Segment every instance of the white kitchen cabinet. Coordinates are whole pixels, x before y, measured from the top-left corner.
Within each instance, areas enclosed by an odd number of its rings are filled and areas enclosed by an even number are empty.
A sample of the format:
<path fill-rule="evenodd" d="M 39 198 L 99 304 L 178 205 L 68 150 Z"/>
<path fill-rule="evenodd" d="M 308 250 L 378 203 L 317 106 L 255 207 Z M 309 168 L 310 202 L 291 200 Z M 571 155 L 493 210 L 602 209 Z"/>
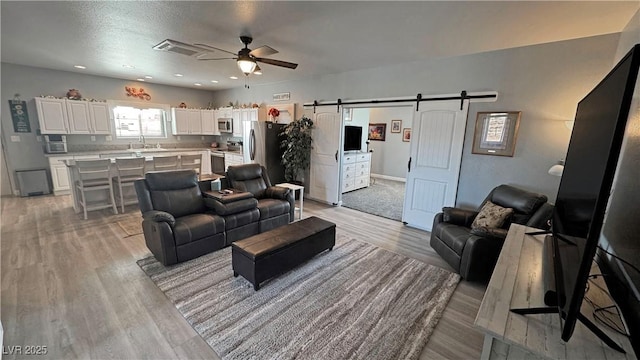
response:
<path fill-rule="evenodd" d="M 108 106 L 106 102 L 91 102 L 80 100 L 41 98 L 35 98 L 41 134 L 103 134 L 107 135 L 111 134 L 111 129 L 109 111 Z"/>
<path fill-rule="evenodd" d="M 202 130 L 202 135 L 220 135 L 220 132 L 218 130 L 217 123 L 216 110 L 201 110 Z"/>
<path fill-rule="evenodd" d="M 201 152 L 202 156 L 201 163 L 201 174 L 203 174 L 207 175 L 212 174 L 211 159 L 210 150 L 206 150 Z"/>
<path fill-rule="evenodd" d="M 244 109 L 240 109 L 240 117 L 242 122 L 249 121 L 250 121 L 250 115 L 251 117 L 250 110 L 252 109 L 248 109 L 246 108 Z"/>
<path fill-rule="evenodd" d="M 195 135 L 198 134 L 202 134 L 202 123 L 201 110 L 197 109 L 188 109 L 189 129 L 189 134 Z"/>
<path fill-rule="evenodd" d="M 49 157 L 49 162 L 54 194 L 56 195 L 67 194 L 70 192 L 71 186 L 70 187 L 69 173 L 68 169 L 64 161 L 73 159 L 73 156 L 58 156 L 54 157 Z"/>
<path fill-rule="evenodd" d="M 69 134 L 102 134 L 109 135 L 111 132 L 110 119 L 108 106 L 106 102 L 91 102 L 80 100 L 66 100 L 69 129 Z"/>
<path fill-rule="evenodd" d="M 172 119 L 173 117 L 172 126 L 172 131 L 173 135 L 189 135 L 189 116 L 188 109 L 178 108 L 172 108 Z"/>
<path fill-rule="evenodd" d="M 65 99 L 46 98 L 36 97 L 35 100 L 41 134 L 69 134 L 67 115 L 67 109 Z"/>
<path fill-rule="evenodd" d="M 225 155 L 225 172 L 229 165 L 230 166 L 234 166 L 241 165 L 244 163 L 244 159 L 243 155 L 237 154 L 233 154 L 226 152 Z"/>
<path fill-rule="evenodd" d="M 244 108 L 239 110 L 241 115 L 240 117 L 241 121 L 258 121 L 262 112 L 263 114 L 264 112 L 262 108 Z"/>
<path fill-rule="evenodd" d="M 69 169 L 64 162 L 66 160 L 88 160 L 99 159 L 101 155 L 95 154 L 97 155 L 86 155 L 64 156 L 53 156 L 49 157 L 49 162 L 54 194 L 57 195 L 69 194 L 72 190 L 73 184 L 70 183 Z"/>
<path fill-rule="evenodd" d="M 172 108 L 172 116 L 173 120 L 172 131 L 173 135 L 200 135 L 205 134 L 203 128 L 203 118 L 202 113 L 209 110 Z"/>
<path fill-rule="evenodd" d="M 342 193 L 346 192 L 370 186 L 370 183 L 371 153 L 355 153 L 351 154 L 344 154 L 342 164 Z"/>
<path fill-rule="evenodd" d="M 91 134 L 89 108 L 87 101 L 77 100 L 66 100 L 67 114 L 68 117 L 69 131 L 70 134 Z"/>
<path fill-rule="evenodd" d="M 242 113 L 243 115 L 242 109 L 233 109 L 232 114 L 233 123 L 232 124 L 232 136 L 237 137 L 242 137 Z"/>
<path fill-rule="evenodd" d="M 90 123 L 92 134 L 98 134 L 111 135 L 111 121 L 109 113 L 109 108 L 106 102 L 89 102 L 89 107 Z"/>
<path fill-rule="evenodd" d="M 217 111 L 217 117 L 215 118 L 232 118 L 234 109 L 231 107 L 222 107 L 224 108 L 219 108 Z"/>

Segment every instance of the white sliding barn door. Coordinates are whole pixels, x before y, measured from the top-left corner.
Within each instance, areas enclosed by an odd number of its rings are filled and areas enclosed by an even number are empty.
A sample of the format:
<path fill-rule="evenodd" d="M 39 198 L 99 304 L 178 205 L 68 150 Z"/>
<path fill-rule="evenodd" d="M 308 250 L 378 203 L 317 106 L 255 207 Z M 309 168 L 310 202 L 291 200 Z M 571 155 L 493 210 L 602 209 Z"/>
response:
<path fill-rule="evenodd" d="M 403 221 L 411 226 L 431 231 L 434 216 L 441 211 L 444 206 L 455 206 L 468 108 L 468 100 L 464 100 L 462 109 L 460 100 L 455 101 L 437 101 L 420 103 L 420 110 L 414 114 L 411 138 L 409 171 L 407 175 L 406 189 L 403 213 Z"/>
<path fill-rule="evenodd" d="M 312 144 L 310 164 L 310 174 L 309 197 L 313 199 L 331 204 L 338 204 L 340 171 L 338 157 L 341 132 L 341 112 L 336 112 L 334 107 L 327 107 L 327 110 L 318 109 L 318 111 L 314 116 L 314 128 L 312 131 Z"/>

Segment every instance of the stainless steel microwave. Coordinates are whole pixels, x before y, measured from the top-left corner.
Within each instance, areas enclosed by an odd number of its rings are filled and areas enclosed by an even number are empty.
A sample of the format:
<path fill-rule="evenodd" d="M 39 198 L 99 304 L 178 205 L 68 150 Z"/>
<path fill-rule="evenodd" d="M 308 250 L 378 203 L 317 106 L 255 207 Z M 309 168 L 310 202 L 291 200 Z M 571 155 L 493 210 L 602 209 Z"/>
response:
<path fill-rule="evenodd" d="M 218 121 L 218 128 L 219 132 L 224 133 L 232 133 L 232 119 L 230 118 L 219 118 Z"/>
<path fill-rule="evenodd" d="M 66 136 L 64 135 L 44 135 L 45 141 L 45 152 L 50 154 L 59 153 L 67 153 L 67 149 Z"/>

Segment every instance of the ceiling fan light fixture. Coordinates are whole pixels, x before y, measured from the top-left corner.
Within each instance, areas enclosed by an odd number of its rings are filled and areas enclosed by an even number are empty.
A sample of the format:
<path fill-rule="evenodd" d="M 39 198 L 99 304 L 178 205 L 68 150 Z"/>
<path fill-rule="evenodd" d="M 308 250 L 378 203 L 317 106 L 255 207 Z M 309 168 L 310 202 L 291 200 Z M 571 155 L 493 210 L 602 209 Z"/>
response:
<path fill-rule="evenodd" d="M 244 56 L 240 55 L 237 61 L 238 66 L 242 72 L 246 75 L 252 74 L 258 64 L 250 57 L 248 56 Z"/>
<path fill-rule="evenodd" d="M 253 72 L 253 74 L 258 75 L 262 75 L 262 72 L 260 67 L 257 63 L 256 66 Z"/>

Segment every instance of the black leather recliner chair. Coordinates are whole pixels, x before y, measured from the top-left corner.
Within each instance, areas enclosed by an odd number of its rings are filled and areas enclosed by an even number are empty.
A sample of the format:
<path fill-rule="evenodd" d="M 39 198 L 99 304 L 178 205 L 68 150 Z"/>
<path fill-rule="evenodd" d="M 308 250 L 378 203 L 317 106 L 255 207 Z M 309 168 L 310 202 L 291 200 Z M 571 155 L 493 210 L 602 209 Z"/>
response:
<path fill-rule="evenodd" d="M 236 166 L 229 166 L 226 173 L 227 182 L 231 188 L 252 193 L 258 201 L 258 209 L 260 214 L 259 227 L 261 233 L 294 221 L 295 201 L 293 192 L 289 189 L 272 185 L 265 168 L 259 164 L 245 164 Z"/>
<path fill-rule="evenodd" d="M 492 190 L 477 211 L 454 208 L 443 208 L 443 212 L 436 215 L 433 224 L 430 243 L 434 250 L 468 281 L 485 281 L 489 279 L 493 271 L 511 223 L 516 223 L 544 230 L 549 228 L 549 222 L 554 207 L 547 203 L 547 196 L 530 192 L 507 185 L 500 185 Z M 506 220 L 501 228 L 472 231 L 471 226 L 478 212 L 488 200 L 502 207 L 514 209 L 514 213 Z"/>

